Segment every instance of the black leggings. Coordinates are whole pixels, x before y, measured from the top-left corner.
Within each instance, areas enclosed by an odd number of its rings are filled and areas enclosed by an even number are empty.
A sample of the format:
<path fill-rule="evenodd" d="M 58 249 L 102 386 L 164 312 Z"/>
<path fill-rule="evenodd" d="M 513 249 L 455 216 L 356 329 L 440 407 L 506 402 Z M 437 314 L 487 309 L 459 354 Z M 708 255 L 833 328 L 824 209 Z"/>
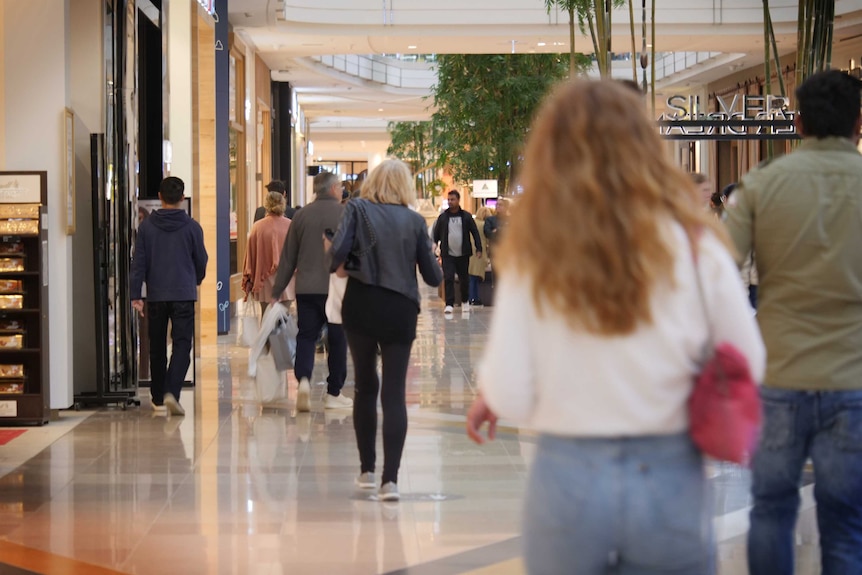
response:
<path fill-rule="evenodd" d="M 382 354 L 382 384 L 381 401 L 383 413 L 383 426 L 384 467 L 381 483 L 396 482 L 407 431 L 407 416 L 405 392 L 407 370 L 409 365 L 412 343 L 383 343 L 374 338 L 358 332 L 345 330 L 354 366 L 355 376 L 355 395 L 353 409 L 354 425 L 362 472 L 375 472 L 376 456 L 377 406 L 378 391 L 381 387 L 377 374 L 378 344 Z"/>

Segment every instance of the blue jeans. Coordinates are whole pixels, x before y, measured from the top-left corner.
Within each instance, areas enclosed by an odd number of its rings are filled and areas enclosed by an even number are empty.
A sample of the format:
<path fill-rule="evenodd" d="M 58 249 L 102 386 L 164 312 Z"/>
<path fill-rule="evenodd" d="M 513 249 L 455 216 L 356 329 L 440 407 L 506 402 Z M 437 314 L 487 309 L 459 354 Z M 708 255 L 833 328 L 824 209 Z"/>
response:
<path fill-rule="evenodd" d="M 470 275 L 469 278 L 469 302 L 475 302 L 479 300 L 479 283 L 482 279 L 478 276 Z"/>
<path fill-rule="evenodd" d="M 710 494 L 704 475 L 701 455 L 686 434 L 623 438 L 570 438 L 541 435 L 530 475 L 525 506 L 525 564 L 530 575 L 557 575 L 561 573 L 576 575 L 644 575 L 651 574 L 706 575 L 714 572 L 714 548 Z"/>
<path fill-rule="evenodd" d="M 816 500 L 823 575 L 862 575 L 862 391 L 810 392 L 763 388 L 761 392 L 765 419 L 761 440 L 752 464 L 753 480 L 752 491 L 754 502 L 748 539 L 748 562 L 751 575 L 791 575 L 794 571 L 794 533 L 800 499 L 799 492 L 803 468 L 809 456 L 813 462 L 815 476 L 814 495 Z"/>

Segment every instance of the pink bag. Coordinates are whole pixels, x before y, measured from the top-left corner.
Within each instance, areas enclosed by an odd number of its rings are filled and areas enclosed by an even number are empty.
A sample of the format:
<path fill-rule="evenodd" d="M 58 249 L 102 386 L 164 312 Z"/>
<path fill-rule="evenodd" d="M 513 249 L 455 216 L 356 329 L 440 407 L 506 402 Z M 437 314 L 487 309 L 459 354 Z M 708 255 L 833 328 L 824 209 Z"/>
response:
<path fill-rule="evenodd" d="M 724 342 L 715 346 L 713 357 L 704 365 L 700 374 L 696 377 L 694 388 L 688 402 L 691 438 L 704 454 L 714 459 L 741 464 L 747 464 L 755 448 L 761 424 L 761 407 L 758 389 L 751 375 L 747 360 L 732 344 Z"/>
<path fill-rule="evenodd" d="M 699 375 L 695 378 L 694 389 L 688 401 L 690 435 L 693 441 L 704 454 L 714 459 L 741 464 L 748 464 L 758 441 L 761 422 L 761 406 L 758 387 L 751 374 L 747 359 L 735 346 L 728 342 L 715 343 L 697 263 L 696 249 L 693 245 L 695 270 L 702 309 L 709 325 L 708 349 L 711 354 L 705 362 Z"/>

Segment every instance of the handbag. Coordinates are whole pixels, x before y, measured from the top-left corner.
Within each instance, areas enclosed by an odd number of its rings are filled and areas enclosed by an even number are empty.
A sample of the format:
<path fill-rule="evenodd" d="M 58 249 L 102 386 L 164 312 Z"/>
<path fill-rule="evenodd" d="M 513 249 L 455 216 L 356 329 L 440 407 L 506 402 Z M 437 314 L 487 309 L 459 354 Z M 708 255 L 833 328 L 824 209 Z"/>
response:
<path fill-rule="evenodd" d="M 348 277 L 340 277 L 335 273 L 331 273 L 330 275 L 327 299 L 325 305 L 325 311 L 328 323 L 338 324 L 342 324 L 342 308 L 343 300 L 346 290 Z"/>
<path fill-rule="evenodd" d="M 237 312 L 239 321 L 238 340 L 238 345 L 244 347 L 252 347 L 257 337 L 260 325 L 260 318 L 258 314 L 259 306 L 257 302 L 251 301 L 247 299 L 237 301 Z"/>
<path fill-rule="evenodd" d="M 708 325 L 707 353 L 700 372 L 695 379 L 693 391 L 688 401 L 689 433 L 696 446 L 706 455 L 717 460 L 746 464 L 750 461 L 758 439 L 761 423 L 761 404 L 757 385 L 752 376 L 746 357 L 730 342 L 716 342 L 709 316 L 698 266 L 696 248 L 692 246 L 700 302 Z"/>
<path fill-rule="evenodd" d="M 377 240 L 376 233 L 372 225 L 365 209 L 364 200 L 352 200 L 352 204 L 358 214 L 356 230 L 352 247 L 346 258 L 344 265 L 344 269 L 348 271 L 358 271 L 362 269 L 361 262 L 362 258 L 375 247 Z"/>
<path fill-rule="evenodd" d="M 277 369 L 273 354 L 269 353 L 264 353 L 258 357 L 255 378 L 255 387 L 257 394 L 258 401 L 262 403 L 270 403 L 283 400 L 287 397 L 285 379 L 284 374 Z"/>
<path fill-rule="evenodd" d="M 296 340 L 298 332 L 298 326 L 293 316 L 286 314 L 284 318 L 279 320 L 268 336 L 269 347 L 277 370 L 280 372 L 286 371 L 294 367 L 296 354 Z"/>

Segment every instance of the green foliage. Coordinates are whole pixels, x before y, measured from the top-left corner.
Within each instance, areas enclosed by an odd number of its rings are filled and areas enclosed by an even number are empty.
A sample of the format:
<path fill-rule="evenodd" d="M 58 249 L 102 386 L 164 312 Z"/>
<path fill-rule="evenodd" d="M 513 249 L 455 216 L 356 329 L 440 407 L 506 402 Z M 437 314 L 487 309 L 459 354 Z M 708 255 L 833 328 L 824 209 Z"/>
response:
<path fill-rule="evenodd" d="M 417 190 L 420 196 L 425 197 L 427 193 L 425 181 L 427 177 L 426 172 L 438 167 L 438 158 L 432 146 L 434 135 L 434 127 L 431 121 L 422 122 L 390 122 L 387 128 L 391 139 L 391 143 L 387 150 L 387 155 L 396 157 L 408 164 L 415 179 Z"/>
<path fill-rule="evenodd" d="M 475 179 L 497 179 L 501 194 L 506 192 L 519 163 L 519 154 L 528 129 L 538 105 L 554 83 L 566 77 L 569 58 L 556 54 L 512 54 L 508 55 L 440 55 L 437 62 L 438 78 L 433 90 L 436 111 L 433 116 L 437 131 L 434 146 L 442 164 L 447 167 L 458 182 L 469 182 Z"/>
<path fill-rule="evenodd" d="M 588 28 L 592 40 L 594 53 L 601 77 L 610 77 L 611 59 L 611 17 L 613 9 L 624 5 L 626 0 L 544 0 L 546 9 L 549 14 L 555 6 L 569 15 L 570 46 L 570 53 L 574 58 L 575 50 L 575 42 L 574 21 L 577 16 L 580 32 L 585 33 Z M 573 68 L 571 75 L 575 73 Z"/>

